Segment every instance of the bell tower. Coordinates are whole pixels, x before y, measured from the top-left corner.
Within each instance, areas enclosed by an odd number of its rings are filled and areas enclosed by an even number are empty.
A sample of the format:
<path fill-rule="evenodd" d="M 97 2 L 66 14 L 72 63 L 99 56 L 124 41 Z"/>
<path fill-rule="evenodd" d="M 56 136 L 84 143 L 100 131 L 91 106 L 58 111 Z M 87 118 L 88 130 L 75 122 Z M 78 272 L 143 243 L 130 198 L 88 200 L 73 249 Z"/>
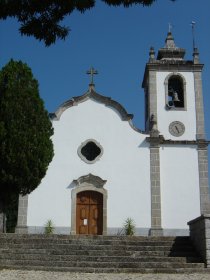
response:
<path fill-rule="evenodd" d="M 186 193 L 192 191 L 190 188 L 191 182 L 186 180 L 181 171 L 186 169 L 186 175 L 192 159 L 197 162 L 194 166 L 192 172 L 196 175 L 193 182 L 197 182 L 194 187 L 196 194 L 199 198 L 198 206 L 200 213 L 195 212 L 196 215 L 209 213 L 208 162 L 207 150 L 208 142 L 205 138 L 204 117 L 202 86 L 202 75 L 203 64 L 200 63 L 198 49 L 194 47 L 193 56 L 193 60 L 185 60 L 185 49 L 176 46 L 170 29 L 165 40 L 165 46 L 159 49 L 156 57 L 154 48 L 150 47 L 149 60 L 146 66 L 142 85 L 145 93 L 145 131 L 151 135 L 147 140 L 150 142 L 150 156 L 151 202 L 151 235 L 161 235 L 162 227 L 167 227 L 169 223 L 169 215 L 163 213 L 163 209 L 167 209 L 169 200 L 176 197 L 175 188 L 182 190 L 186 186 Z M 174 189 L 171 185 L 171 178 L 174 178 Z M 189 153 L 189 160 L 185 159 Z M 171 193 L 168 192 L 171 187 Z M 196 197 L 192 198 L 196 201 Z M 188 212 L 191 211 L 189 207 Z"/>
<path fill-rule="evenodd" d="M 185 49 L 177 47 L 171 32 L 168 32 L 165 42 L 165 46 L 158 51 L 157 58 L 155 58 L 155 52 L 153 48 L 150 49 L 150 54 L 149 61 L 146 66 L 144 78 L 142 85 L 145 91 L 146 114 L 145 119 L 146 132 L 150 130 L 150 123 L 151 115 L 155 116 L 157 123 L 157 128 L 161 134 L 167 139 L 186 140 L 205 139 L 203 103 L 202 90 L 202 80 L 201 76 L 203 65 L 199 61 L 199 54 L 197 48 L 194 48 L 193 61 L 184 60 L 185 53 Z"/>

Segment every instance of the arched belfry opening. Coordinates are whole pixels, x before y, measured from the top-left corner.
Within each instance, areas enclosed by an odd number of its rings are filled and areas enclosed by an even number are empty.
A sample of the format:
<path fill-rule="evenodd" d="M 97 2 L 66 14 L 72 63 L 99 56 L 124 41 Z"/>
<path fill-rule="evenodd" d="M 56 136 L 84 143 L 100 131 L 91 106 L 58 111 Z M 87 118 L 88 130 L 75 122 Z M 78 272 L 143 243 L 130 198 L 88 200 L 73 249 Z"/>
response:
<path fill-rule="evenodd" d="M 186 110 L 187 108 L 186 89 L 186 81 L 183 75 L 179 73 L 173 72 L 167 76 L 164 82 L 165 90 L 165 105 L 167 110 Z"/>
<path fill-rule="evenodd" d="M 71 234 L 97 235 L 107 235 L 107 191 L 104 187 L 106 181 L 97 176 L 91 174 L 87 174 L 89 175 L 82 176 L 76 180 L 73 181 L 75 187 L 72 191 L 71 196 L 72 201 L 71 222 Z"/>
<path fill-rule="evenodd" d="M 174 75 L 170 77 L 168 81 L 168 106 L 171 107 L 179 108 L 183 108 L 185 107 L 184 92 L 184 88 L 183 81 L 181 77 L 177 75 Z"/>

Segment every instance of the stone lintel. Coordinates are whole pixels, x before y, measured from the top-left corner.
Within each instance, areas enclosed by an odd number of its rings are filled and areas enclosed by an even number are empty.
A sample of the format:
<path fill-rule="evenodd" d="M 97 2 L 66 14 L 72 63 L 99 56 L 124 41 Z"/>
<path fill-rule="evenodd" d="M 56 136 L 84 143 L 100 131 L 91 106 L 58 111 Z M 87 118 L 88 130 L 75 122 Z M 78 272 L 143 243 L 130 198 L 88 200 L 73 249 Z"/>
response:
<path fill-rule="evenodd" d="M 208 146 L 210 143 L 210 141 L 204 139 L 192 140 L 176 140 L 166 139 L 161 135 L 157 134 L 156 136 L 154 133 L 150 132 L 150 137 L 146 137 L 146 141 L 153 145 L 197 145 L 198 147 L 198 149 L 205 150 Z"/>

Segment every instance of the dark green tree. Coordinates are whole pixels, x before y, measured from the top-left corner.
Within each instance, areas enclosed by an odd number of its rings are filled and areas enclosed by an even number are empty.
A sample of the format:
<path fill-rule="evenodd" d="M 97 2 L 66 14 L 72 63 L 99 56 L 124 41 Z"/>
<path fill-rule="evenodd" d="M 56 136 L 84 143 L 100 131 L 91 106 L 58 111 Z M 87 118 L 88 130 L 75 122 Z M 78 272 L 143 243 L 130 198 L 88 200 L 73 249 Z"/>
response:
<path fill-rule="evenodd" d="M 33 36 L 40 41 L 44 41 L 46 46 L 48 46 L 56 42 L 57 39 L 65 39 L 69 32 L 69 28 L 64 26 L 60 25 L 60 23 L 65 17 L 69 15 L 76 10 L 82 13 L 89 9 L 94 8 L 96 0 L 42 0 L 44 1 L 36 0 L 0 0 L 0 19 L 4 20 L 8 17 L 13 17 L 17 19 L 20 24 L 19 30 L 22 35 Z M 124 7 L 128 7 L 132 5 L 138 5 L 149 6 L 159 0 L 140 0 L 136 1 L 132 0 L 100 0 L 111 6 L 118 6 L 123 5 Z M 169 0 L 172 1 L 177 1 L 175 0 Z"/>
<path fill-rule="evenodd" d="M 2 222 L 2 213 L 11 213 L 11 203 L 15 205 L 19 194 L 26 195 L 35 189 L 39 184 L 41 180 L 45 175 L 48 166 L 53 156 L 53 146 L 50 138 L 54 132 L 46 110 L 45 111 L 43 102 L 39 96 L 38 83 L 33 77 L 32 73 L 29 67 L 20 61 L 18 62 L 11 60 L 0 72 L 0 202 L 1 220 Z"/>

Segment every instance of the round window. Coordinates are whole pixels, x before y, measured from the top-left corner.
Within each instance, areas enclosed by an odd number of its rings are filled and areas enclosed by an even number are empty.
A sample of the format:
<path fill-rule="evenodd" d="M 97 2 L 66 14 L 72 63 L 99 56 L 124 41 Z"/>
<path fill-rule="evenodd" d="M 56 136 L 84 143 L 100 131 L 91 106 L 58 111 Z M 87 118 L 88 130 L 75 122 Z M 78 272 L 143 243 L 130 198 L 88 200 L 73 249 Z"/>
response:
<path fill-rule="evenodd" d="M 92 139 L 88 139 L 90 140 L 87 140 L 83 143 L 82 144 L 78 149 L 78 154 L 82 160 L 86 162 L 87 163 L 93 163 L 97 161 L 101 156 L 103 152 L 103 150 L 100 144 L 96 141 Z"/>

